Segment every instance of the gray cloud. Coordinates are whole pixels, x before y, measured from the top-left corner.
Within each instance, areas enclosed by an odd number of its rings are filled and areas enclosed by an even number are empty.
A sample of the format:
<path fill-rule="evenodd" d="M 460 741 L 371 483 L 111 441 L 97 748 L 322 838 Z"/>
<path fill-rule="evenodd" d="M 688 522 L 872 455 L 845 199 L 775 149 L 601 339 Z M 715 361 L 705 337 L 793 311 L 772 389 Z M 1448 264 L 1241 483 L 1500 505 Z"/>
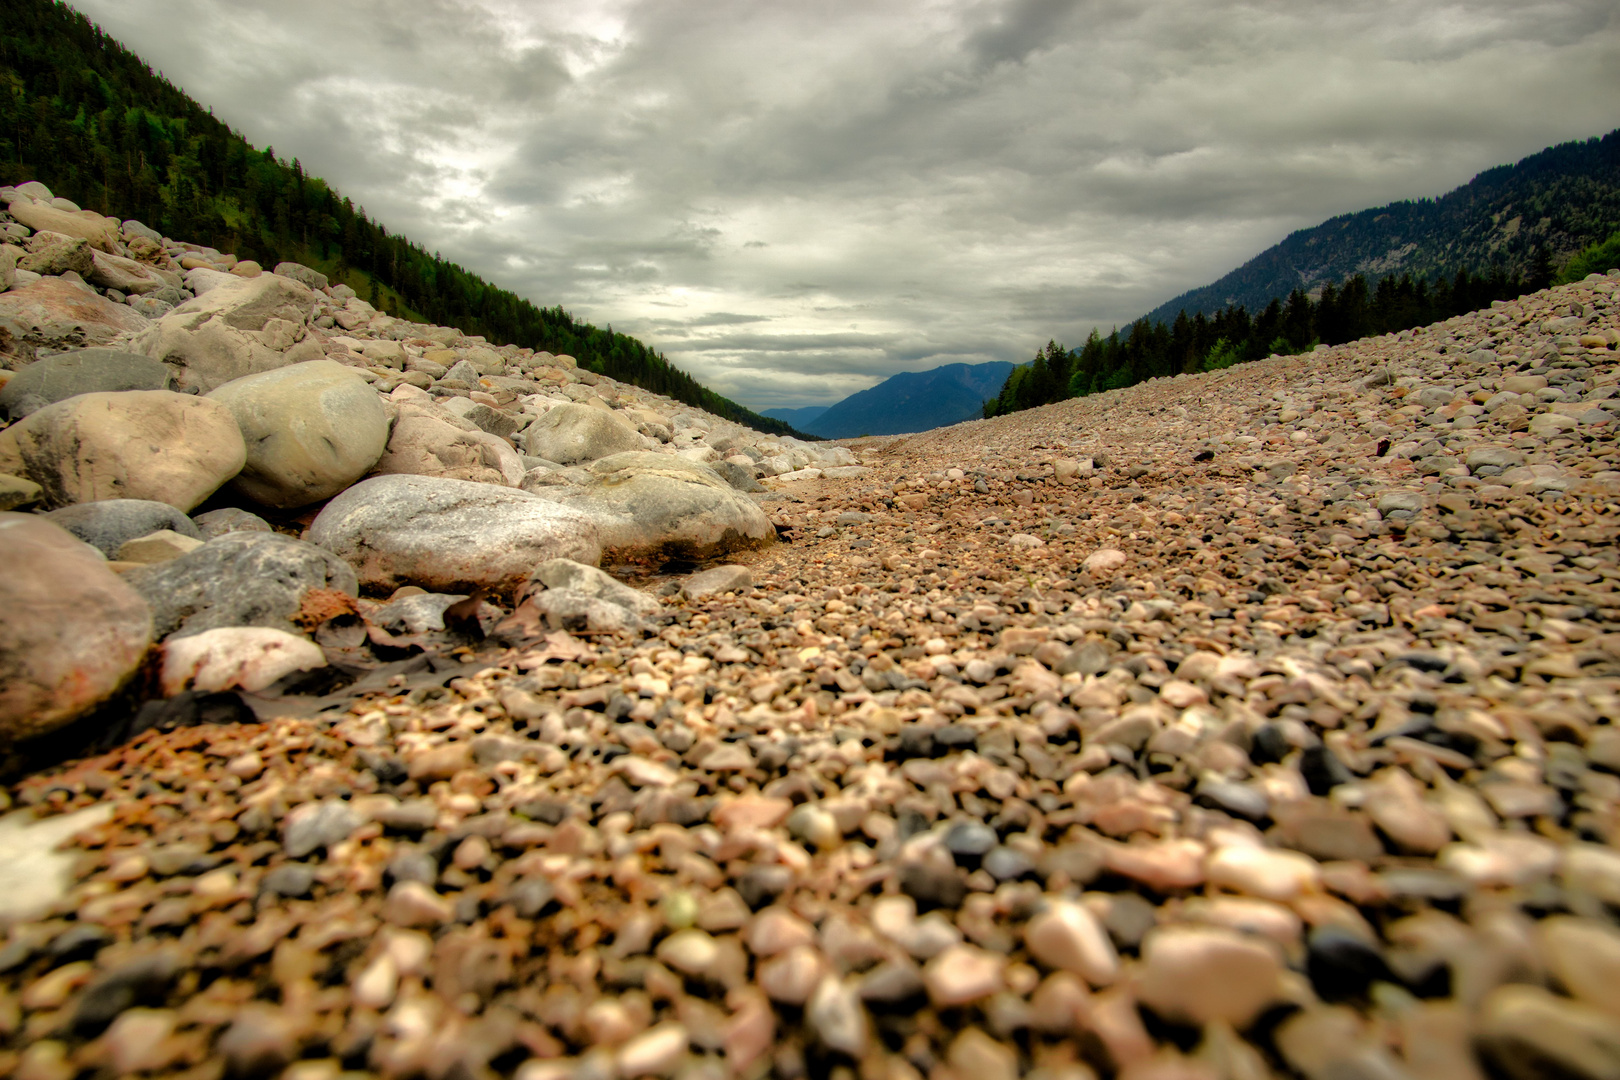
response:
<path fill-rule="evenodd" d="M 1551 143 L 1607 131 L 1620 93 L 1620 19 L 1611 0 L 1457 0 L 1444 6 L 1339 0 L 1130 4 L 1127 0 L 831 0 L 812 6 L 727 0 L 359 0 L 75 0 L 75 5 L 254 141 L 301 161 L 390 226 L 518 293 L 639 336 L 711 386 L 758 408 L 829 402 L 899 371 L 991 359 L 1024 360 L 1050 337 L 1074 344 L 1221 274 L 1298 227 L 1393 199 L 1433 195 Z"/>

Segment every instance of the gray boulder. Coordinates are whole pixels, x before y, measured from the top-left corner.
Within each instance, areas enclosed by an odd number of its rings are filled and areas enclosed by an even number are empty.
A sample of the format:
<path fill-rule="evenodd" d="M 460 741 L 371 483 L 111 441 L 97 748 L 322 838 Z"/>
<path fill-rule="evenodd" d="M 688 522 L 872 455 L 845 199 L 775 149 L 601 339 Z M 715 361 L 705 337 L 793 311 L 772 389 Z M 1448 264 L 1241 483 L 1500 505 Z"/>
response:
<path fill-rule="evenodd" d="M 327 359 L 302 363 L 233 380 L 207 395 L 231 409 L 247 446 L 247 461 L 232 487 L 261 504 L 283 509 L 299 507 L 328 498 L 361 478 L 381 458 L 389 439 L 388 413 L 377 393 L 350 368 Z"/>
<path fill-rule="evenodd" d="M 565 465 L 598 460 L 615 454 L 641 450 L 644 445 L 642 436 L 627 423 L 608 411 L 572 403 L 558 405 L 530 424 L 522 433 L 525 453 Z"/>
<path fill-rule="evenodd" d="M 722 460 L 709 464 L 713 469 L 735 489 L 745 492 L 762 492 L 768 490 L 756 480 L 753 470 L 729 461 Z"/>
<path fill-rule="evenodd" d="M 8 419 L 17 420 L 49 404 L 82 394 L 134 390 L 161 390 L 168 389 L 172 374 L 167 365 L 141 355 L 110 348 L 90 348 L 41 359 L 21 370 L 0 391 L 0 413 Z"/>
<path fill-rule="evenodd" d="M 508 444 L 447 410 L 405 402 L 398 406 L 398 418 L 389 436 L 385 453 L 377 461 L 373 471 L 379 475 L 400 474 L 439 477 L 514 487 L 521 483 L 523 476 L 521 460 Z"/>
<path fill-rule="evenodd" d="M 79 717 L 113 695 L 133 676 L 151 643 L 152 621 L 148 606 L 132 588 L 115 574 L 97 551 L 59 527 L 34 515 L 0 512 L 0 561 L 14 571 L 0 575 L 0 658 L 0 743 L 39 735 Z"/>
<path fill-rule="evenodd" d="M 95 268 L 90 246 L 85 239 L 64 236 L 54 242 L 47 241 L 39 243 L 30 240 L 31 252 L 19 261 L 19 269 L 43 275 L 57 276 L 70 272 L 76 273 L 82 278 L 89 278 Z M 43 240 L 42 236 L 34 240 Z"/>
<path fill-rule="evenodd" d="M 324 350 L 318 337 L 306 331 L 315 304 L 314 293 L 296 281 L 270 273 L 249 279 L 219 274 L 217 284 L 166 313 L 159 322 L 134 338 L 132 349 L 175 367 L 177 388 L 206 394 L 232 380 L 308 360 L 324 359 Z M 195 291 L 204 287 L 196 269 L 186 279 Z"/>
<path fill-rule="evenodd" d="M 359 588 L 352 568 L 335 554 L 309 543 L 273 533 L 234 532 L 212 539 L 200 547 L 167 562 L 129 570 L 123 578 L 151 604 L 155 632 L 161 637 L 177 634 L 187 636 L 218 627 L 259 626 L 303 634 L 306 628 L 295 621 L 311 591 L 324 590 L 357 597 Z"/>
<path fill-rule="evenodd" d="M 394 475 L 369 478 L 337 496 L 320 513 L 306 535 L 309 540 L 347 559 L 366 588 L 386 592 L 410 583 L 435 592 L 467 592 L 480 588 L 505 595 L 518 591 L 538 564 L 554 557 L 594 563 L 601 557 L 597 523 L 591 515 L 515 489 L 439 477 Z"/>
<path fill-rule="evenodd" d="M 625 559 L 709 559 L 735 551 L 764 546 L 774 541 L 776 531 L 762 509 L 705 465 L 669 455 L 635 451 L 603 458 L 589 466 L 593 479 L 579 486 L 539 488 L 537 496 L 585 511 L 597 519 L 604 552 Z"/>
<path fill-rule="evenodd" d="M 293 262 L 281 262 L 274 267 L 272 273 L 298 282 L 313 290 L 325 290 L 328 286 L 328 279 L 325 275 L 309 267 Z"/>
<path fill-rule="evenodd" d="M 443 378 L 448 381 L 466 384 L 475 387 L 479 386 L 480 373 L 474 365 L 465 360 L 459 360 L 448 369 Z"/>
<path fill-rule="evenodd" d="M 99 550 L 112 560 L 125 542 L 163 530 L 169 530 L 194 539 L 205 539 L 195 523 L 181 511 L 168 503 L 138 499 L 111 499 L 62 507 L 45 515 L 48 520 Z"/>
<path fill-rule="evenodd" d="M 597 567 L 564 558 L 558 558 L 541 563 L 530 576 L 530 587 L 542 587 L 548 590 L 566 590 L 601 600 L 640 615 L 655 615 L 661 608 L 656 599 L 619 581 Z"/>

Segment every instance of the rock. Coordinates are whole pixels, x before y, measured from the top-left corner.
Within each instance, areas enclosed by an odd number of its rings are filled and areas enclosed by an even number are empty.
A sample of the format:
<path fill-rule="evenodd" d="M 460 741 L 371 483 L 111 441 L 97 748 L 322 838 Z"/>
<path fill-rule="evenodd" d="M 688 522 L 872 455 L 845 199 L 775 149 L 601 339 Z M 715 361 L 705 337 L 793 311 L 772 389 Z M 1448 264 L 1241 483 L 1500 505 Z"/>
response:
<path fill-rule="evenodd" d="M 626 1080 L 647 1076 L 670 1077 L 687 1055 L 689 1036 L 685 1026 L 673 1021 L 666 1021 L 633 1038 L 624 1044 L 617 1054 L 618 1075 Z"/>
<path fill-rule="evenodd" d="M 272 273 L 298 282 L 313 290 L 322 291 L 328 287 L 328 278 L 318 271 L 298 263 L 283 261 L 275 266 Z"/>
<path fill-rule="evenodd" d="M 146 319 L 126 305 L 113 303 L 84 286 L 63 278 L 45 277 L 24 285 L 19 277 L 16 286 L 0 295 L 0 326 L 9 327 L 16 337 L 55 347 L 81 348 L 91 345 L 105 345 L 120 335 L 145 330 L 149 325 Z"/>
<path fill-rule="evenodd" d="M 678 558 L 702 560 L 742 549 L 767 545 L 775 539 L 775 529 L 754 501 L 737 492 L 705 466 L 666 455 L 627 452 L 598 460 L 591 465 L 592 481 L 578 487 L 552 487 L 543 489 L 541 497 L 584 511 L 597 521 L 604 551 L 622 559 Z"/>
<path fill-rule="evenodd" d="M 115 290 L 129 296 L 138 296 L 159 291 L 180 281 L 177 275 L 163 273 L 134 260 L 96 251 L 90 251 L 92 265 L 87 272 L 81 270 L 81 275 L 92 284 L 104 289 Z"/>
<path fill-rule="evenodd" d="M 339 799 L 327 799 L 322 801 L 304 803 L 289 812 L 283 824 L 283 847 L 288 859 L 302 859 L 319 849 L 330 848 L 347 839 L 363 821 L 350 804 Z"/>
<path fill-rule="evenodd" d="M 304 331 L 314 305 L 313 292 L 288 278 L 263 274 L 250 280 L 235 278 L 175 307 L 160 322 L 132 340 L 134 350 L 175 367 L 175 385 L 184 391 L 206 394 L 233 380 L 324 356 L 320 341 Z"/>
<path fill-rule="evenodd" d="M 50 404 L 78 395 L 101 392 L 167 389 L 172 375 L 168 367 L 145 356 L 109 348 L 91 348 L 39 360 L 20 371 L 0 390 L 0 413 L 13 420 L 18 420 Z"/>
<path fill-rule="evenodd" d="M 753 585 L 751 573 L 747 567 L 735 565 L 721 565 L 693 574 L 681 584 L 681 595 L 690 600 L 698 600 L 716 594 L 730 592 L 747 592 Z"/>
<path fill-rule="evenodd" d="M 1268 1005 L 1278 1000 L 1282 991 L 1282 965 L 1270 947 L 1256 940 L 1222 928 L 1162 927 L 1150 932 L 1143 945 L 1143 962 L 1136 975 L 1139 1000 L 1164 1018 L 1201 1024 L 1222 1020 L 1242 1029 Z"/>
<path fill-rule="evenodd" d="M 612 413 L 573 403 L 564 403 L 555 407 L 529 425 L 523 432 L 522 441 L 526 453 L 564 465 L 594 461 L 624 452 L 642 450 L 642 437 L 635 429 Z"/>
<path fill-rule="evenodd" d="M 1104 548 L 1094 552 L 1083 561 L 1082 565 L 1085 570 L 1095 575 L 1103 575 L 1111 573 L 1126 564 L 1127 558 L 1124 552 L 1114 549 Z"/>
<path fill-rule="evenodd" d="M 10 203 L 9 211 L 15 220 L 38 232 L 53 232 L 84 239 L 96 250 L 109 253 L 118 250 L 120 229 L 117 223 L 91 211 L 65 211 L 37 201 L 20 200 Z"/>
<path fill-rule="evenodd" d="M 440 411 L 406 404 L 399 407 L 399 418 L 393 426 L 385 451 L 375 464 L 374 473 L 378 475 L 416 475 L 514 487 L 522 483 L 523 475 L 522 464 L 515 452 L 501 440 L 482 432 L 469 422 L 448 416 Z"/>
<path fill-rule="evenodd" d="M 452 920 L 455 913 L 449 901 L 435 893 L 429 886 L 417 881 L 399 881 L 391 887 L 382 907 L 382 918 L 391 925 L 409 928 L 416 927 L 436 927 Z"/>
<path fill-rule="evenodd" d="M 23 739 L 49 731 L 88 712 L 120 690 L 134 674 L 152 641 L 153 622 L 150 610 L 138 593 L 109 569 L 99 552 L 59 527 L 34 515 L 0 513 L 0 565 L 24 570 L 0 575 L 0 607 L 7 615 L 0 623 L 0 741 Z"/>
<path fill-rule="evenodd" d="M 321 359 L 233 380 L 210 393 L 207 397 L 228 407 L 235 418 L 247 447 L 247 460 L 232 486 L 263 505 L 287 509 L 326 499 L 359 480 L 379 460 L 389 440 L 389 417 L 376 392 L 349 367 Z"/>
<path fill-rule="evenodd" d="M 711 467 L 732 486 L 740 491 L 752 493 L 767 491 L 765 487 L 759 483 L 752 468 L 743 466 L 727 460 L 712 462 Z"/>
<path fill-rule="evenodd" d="M 206 693 L 240 688 L 250 693 L 262 693 L 288 674 L 325 667 L 327 663 L 323 650 L 307 639 L 269 627 L 219 627 L 189 636 L 174 638 L 164 644 L 161 681 L 165 696 L 174 696 L 189 688 Z"/>
<path fill-rule="evenodd" d="M 970 1027 L 956 1035 L 949 1048 L 947 1059 L 958 1075 L 976 1080 L 1018 1080 L 1019 1073 L 1017 1052 L 998 1042 L 977 1027 Z"/>
<path fill-rule="evenodd" d="M 30 240 L 30 253 L 17 262 L 18 269 L 42 275 L 58 276 L 71 272 L 84 279 L 90 278 L 94 268 L 90 247 L 84 239 L 62 236 L 55 242 L 36 243 Z"/>
<path fill-rule="evenodd" d="M 297 1058 L 300 1050 L 300 1036 L 298 1024 L 291 1012 L 272 1005 L 258 1002 L 249 1002 L 231 1011 L 234 1018 L 218 1040 L 215 1048 L 224 1058 L 227 1071 L 237 1077 L 262 1077 L 276 1074 Z"/>
<path fill-rule="evenodd" d="M 565 558 L 550 559 L 536 567 L 529 579 L 529 587 L 541 586 L 551 590 L 568 590 L 601 600 L 640 615 L 654 615 L 662 609 L 656 599 L 620 582 L 596 567 Z"/>
<path fill-rule="evenodd" d="M 1620 1018 L 1620 933 L 1611 926 L 1594 920 L 1560 915 L 1547 919 L 1537 928 L 1549 970 L 1573 997 Z"/>
<path fill-rule="evenodd" d="M 9 474 L 0 473 L 0 511 L 14 510 L 33 505 L 43 497 L 43 488 L 32 481 Z"/>
<path fill-rule="evenodd" d="M 1318 995 L 1325 1001 L 1335 1001 L 1364 996 L 1373 981 L 1395 981 L 1379 950 L 1361 937 L 1345 929 L 1331 925 L 1322 925 L 1313 930 L 1309 937 L 1306 970 Z"/>
<path fill-rule="evenodd" d="M 62 899 L 74 881 L 73 868 L 80 853 L 55 850 L 78 833 L 104 823 L 113 816 L 114 806 L 109 801 L 74 812 L 36 820 L 32 811 L 22 810 L 0 816 L 0 919 L 20 921 L 38 917 Z M 0 701 L 4 700 L 8 688 L 0 688 Z"/>
<path fill-rule="evenodd" d="M 189 511 L 240 470 L 247 452 L 234 419 L 224 405 L 167 390 L 85 394 L 46 406 L 0 433 L 0 471 L 26 476 L 43 487 L 45 504 L 52 508 L 107 499 L 143 499 L 160 501 Z"/>
<path fill-rule="evenodd" d="M 332 500 L 311 525 L 307 538 L 349 560 L 368 589 L 389 590 L 411 583 L 435 592 L 469 592 L 479 587 L 501 593 L 517 592 L 537 564 L 556 557 L 594 564 L 600 557 L 599 526 L 591 516 L 524 492 L 450 479 L 409 476 L 381 476 L 363 481 Z"/>
<path fill-rule="evenodd" d="M 0 292 L 8 291 L 17 284 L 17 254 L 20 249 L 0 241 Z"/>
<path fill-rule="evenodd" d="M 1005 959 L 975 946 L 962 944 L 951 947 L 929 961 L 924 969 L 923 976 L 929 996 L 936 1008 L 944 1009 L 967 1005 L 1002 990 Z"/>
<path fill-rule="evenodd" d="M 302 629 L 297 620 L 308 604 L 319 616 L 334 604 L 332 593 L 351 598 L 358 594 L 357 580 L 349 566 L 328 550 L 274 533 L 234 532 L 210 540 L 201 547 L 167 563 L 129 570 L 123 578 L 151 604 L 155 629 L 160 638 L 178 633 L 187 636 L 222 627 L 267 627 L 291 633 Z M 333 614 L 346 608 L 345 602 L 337 600 Z"/>
<path fill-rule="evenodd" d="M 118 550 L 116 561 L 139 564 L 154 564 L 169 561 L 201 546 L 204 541 L 165 528 L 125 542 Z"/>
<path fill-rule="evenodd" d="M 232 532 L 272 532 L 272 528 L 264 519 L 247 511 L 232 507 L 227 507 L 197 515 L 192 519 L 201 538 L 207 540 Z"/>
<path fill-rule="evenodd" d="M 1620 1030 L 1613 1015 L 1568 999 L 1558 997 L 1539 987 L 1524 985 L 1506 985 L 1494 990 L 1483 1002 L 1475 1025 L 1476 1039 L 1485 1057 L 1504 1075 L 1512 1080 L 1543 1080 L 1550 1076 L 1574 1080 L 1609 1080 L 1620 1075 Z"/>
<path fill-rule="evenodd" d="M 203 535 L 189 517 L 169 503 L 149 500 L 116 499 L 79 503 L 50 511 L 45 518 L 98 550 L 109 559 L 117 558 L 122 547 L 126 542 L 161 531 L 170 531 L 187 538 L 201 540 Z"/>
<path fill-rule="evenodd" d="M 444 614 L 448 608 L 469 597 L 458 594 L 439 594 L 423 592 L 395 599 L 374 609 L 367 617 L 368 622 L 396 635 L 416 635 L 445 631 Z"/>
<path fill-rule="evenodd" d="M 1206 864 L 1206 873 L 1210 882 L 1244 894 L 1282 902 L 1287 902 L 1316 887 L 1320 877 L 1320 868 L 1314 860 L 1301 853 L 1241 845 L 1234 845 L 1220 849 L 1211 855 Z"/>
<path fill-rule="evenodd" d="M 1080 976 L 1093 986 L 1104 986 L 1113 982 L 1119 975 L 1119 958 L 1107 934 L 1090 911 L 1081 905 L 1067 900 L 1053 900 L 1046 911 L 1031 919 L 1025 931 L 1025 940 L 1032 956 L 1048 968 L 1068 971 Z"/>
<path fill-rule="evenodd" d="M 870 1040 L 870 1026 L 859 996 L 854 986 L 830 974 L 822 979 L 806 1005 L 805 1019 L 817 1038 L 828 1048 L 857 1060 L 863 1056 Z"/>

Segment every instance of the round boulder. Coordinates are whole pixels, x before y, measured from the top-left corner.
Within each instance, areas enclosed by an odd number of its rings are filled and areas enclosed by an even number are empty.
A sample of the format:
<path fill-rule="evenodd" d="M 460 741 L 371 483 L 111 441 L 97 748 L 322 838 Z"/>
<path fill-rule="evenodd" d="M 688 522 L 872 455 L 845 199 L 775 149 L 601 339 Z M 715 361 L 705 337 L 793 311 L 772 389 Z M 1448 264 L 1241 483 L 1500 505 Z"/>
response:
<path fill-rule="evenodd" d="M 353 566 L 363 587 L 386 592 L 410 583 L 434 592 L 469 592 L 480 587 L 503 595 L 518 591 L 538 564 L 557 557 L 595 564 L 602 553 L 597 521 L 588 514 L 516 489 L 439 477 L 395 475 L 373 477 L 351 487 L 327 504 L 305 535 L 313 543 L 340 555 Z"/>
<path fill-rule="evenodd" d="M 234 488 L 263 505 L 286 509 L 302 506 L 328 498 L 362 477 L 379 460 L 389 440 L 388 414 L 378 395 L 353 369 L 329 360 L 301 363 L 236 379 L 211 392 L 207 397 L 228 407 L 240 428 L 247 450 L 246 464 L 233 481 Z"/>
<path fill-rule="evenodd" d="M 0 433 L 0 472 L 25 476 L 41 486 L 45 505 L 50 508 L 115 498 L 147 499 L 165 502 L 187 511 L 198 504 L 239 471 L 247 456 L 242 436 L 228 409 L 220 404 L 167 390 L 85 394 L 46 406 Z"/>
<path fill-rule="evenodd" d="M 619 558 L 704 560 L 740 550 L 768 545 L 775 539 L 775 528 L 759 506 L 707 466 L 675 456 L 646 452 L 629 452 L 603 458 L 590 465 L 591 482 L 578 486 L 540 488 L 540 497 L 584 510 L 599 521 L 604 550 Z"/>
<path fill-rule="evenodd" d="M 0 414 L 11 420 L 20 419 L 50 404 L 87 393 L 139 390 L 160 390 L 168 388 L 172 373 L 167 365 L 147 357 L 110 348 L 90 348 L 37 361 L 18 372 L 0 391 Z"/>
<path fill-rule="evenodd" d="M 137 499 L 110 499 L 104 501 L 76 504 L 48 512 L 46 518 L 102 552 L 109 559 L 115 558 L 124 543 L 165 529 L 198 540 L 205 539 L 197 525 L 182 512 L 168 503 Z"/>
<path fill-rule="evenodd" d="M 83 715 L 118 691 L 134 675 L 152 640 L 152 618 L 146 602 L 112 571 L 97 551 L 58 526 L 32 514 L 0 513 L 0 562 L 25 571 L 0 574 L 0 606 L 7 614 L 0 622 L 0 740 L 15 740 L 42 734 Z"/>
<path fill-rule="evenodd" d="M 160 638 L 176 633 L 186 636 L 221 627 L 263 626 L 298 633 L 328 613 L 337 614 L 347 605 L 334 594 L 352 598 L 358 594 L 356 577 L 347 564 L 329 551 L 280 534 L 259 532 L 230 532 L 170 561 L 127 571 L 123 578 L 151 605 L 155 631 Z"/>
<path fill-rule="evenodd" d="M 556 406 L 528 426 L 522 434 L 526 453 L 565 465 L 596 460 L 623 452 L 640 450 L 643 446 L 642 436 L 626 422 L 610 412 L 572 403 L 565 403 Z"/>

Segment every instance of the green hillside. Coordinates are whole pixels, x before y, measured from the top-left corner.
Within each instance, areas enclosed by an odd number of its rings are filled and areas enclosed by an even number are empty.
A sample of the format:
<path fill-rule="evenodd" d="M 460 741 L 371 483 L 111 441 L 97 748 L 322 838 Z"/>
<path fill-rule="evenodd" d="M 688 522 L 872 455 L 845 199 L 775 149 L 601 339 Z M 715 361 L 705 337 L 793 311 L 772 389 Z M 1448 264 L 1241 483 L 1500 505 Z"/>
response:
<path fill-rule="evenodd" d="M 82 206 L 122 218 L 136 218 L 172 237 L 205 244 L 269 266 L 286 259 L 314 266 L 392 315 L 459 328 L 493 341 L 575 356 L 582 366 L 766 432 L 798 435 L 788 424 L 765 417 L 709 390 L 637 339 L 576 320 L 560 306 L 540 307 L 387 230 L 320 179 L 305 174 L 297 160 L 283 161 L 268 147 L 260 151 L 73 9 L 50 0 L 6 0 L 0 23 L 0 186 L 36 179 Z"/>

